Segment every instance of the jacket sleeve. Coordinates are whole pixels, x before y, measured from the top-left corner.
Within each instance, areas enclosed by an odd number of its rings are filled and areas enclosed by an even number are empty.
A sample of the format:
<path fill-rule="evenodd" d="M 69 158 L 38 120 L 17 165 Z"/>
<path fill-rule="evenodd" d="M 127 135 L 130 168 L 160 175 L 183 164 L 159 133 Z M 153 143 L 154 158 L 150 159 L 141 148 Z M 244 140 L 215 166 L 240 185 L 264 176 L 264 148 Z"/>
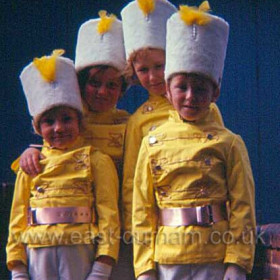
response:
<path fill-rule="evenodd" d="M 234 263 L 245 269 L 248 273 L 251 271 L 253 264 L 255 248 L 255 232 L 256 228 L 255 213 L 255 197 L 254 182 L 252 172 L 246 147 L 240 136 L 236 136 L 232 143 L 227 161 L 227 178 L 229 202 L 229 239 L 227 243 L 226 256 L 224 262 L 227 263 Z"/>
<path fill-rule="evenodd" d="M 119 184 L 118 179 L 117 172 L 114 164 L 110 157 L 102 153 L 98 153 L 98 156 L 94 162 L 93 167 L 93 172 L 95 187 L 95 196 L 97 219 L 98 223 L 99 237 L 97 252 L 96 258 L 101 255 L 106 255 L 111 257 L 117 260 L 119 247 L 120 225 L 119 221 L 118 200 L 118 188 Z"/>
<path fill-rule="evenodd" d="M 7 256 L 7 265 L 10 271 L 15 267 L 15 262 L 21 262 L 27 266 L 27 257 L 25 249 L 24 240 L 24 233 L 27 226 L 27 217 L 29 204 L 30 190 L 31 182 L 31 178 L 27 175 L 21 170 L 19 170 L 15 184 L 13 199 L 10 216 L 9 230 L 8 241 L 6 248 Z"/>
<path fill-rule="evenodd" d="M 142 136 L 141 129 L 137 123 L 136 117 L 132 116 L 129 121 L 127 127 L 125 142 L 124 162 L 123 173 L 122 196 L 123 218 L 124 225 L 124 229 L 127 233 L 131 233 L 132 211 L 133 183 L 138 155 L 142 140 Z"/>
<path fill-rule="evenodd" d="M 148 157 L 148 152 L 144 142 L 143 141 L 140 150 L 136 168 L 136 172 L 134 181 L 133 202 L 132 223 L 134 242 L 134 266 L 136 277 L 148 270 L 155 269 L 154 255 L 155 245 L 155 238 L 157 227 L 157 210 L 155 197 L 153 188 L 151 172 Z"/>

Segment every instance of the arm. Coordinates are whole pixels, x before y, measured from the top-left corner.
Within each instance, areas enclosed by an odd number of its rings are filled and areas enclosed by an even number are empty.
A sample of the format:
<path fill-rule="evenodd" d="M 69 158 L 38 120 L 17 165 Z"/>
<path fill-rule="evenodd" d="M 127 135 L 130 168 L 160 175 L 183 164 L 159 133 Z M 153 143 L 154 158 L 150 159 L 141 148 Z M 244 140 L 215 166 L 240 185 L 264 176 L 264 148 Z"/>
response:
<path fill-rule="evenodd" d="M 18 268 L 23 266 L 27 266 L 27 257 L 25 249 L 25 245 L 23 243 L 25 229 L 27 228 L 27 214 L 29 205 L 30 189 L 31 181 L 30 177 L 25 174 L 21 169 L 18 173 L 16 181 L 11 211 L 10 217 L 8 241 L 6 249 L 7 255 L 7 264 L 8 268 L 12 271 Z"/>
<path fill-rule="evenodd" d="M 96 255 L 97 257 L 93 265 L 92 270 L 85 280 L 94 280 L 98 279 L 103 280 L 108 280 L 112 270 L 112 266 L 114 265 L 118 255 L 119 245 L 120 226 L 119 223 L 118 200 L 118 185 L 119 185 L 116 168 L 110 157 L 100 152 L 97 157 L 92 159 L 92 167 L 94 180 L 95 204 L 97 215 L 99 238 L 97 244 L 97 250 Z"/>
<path fill-rule="evenodd" d="M 119 222 L 118 199 L 118 186 L 119 184 L 116 169 L 114 164 L 110 157 L 100 152 L 93 167 L 93 173 L 95 185 L 95 204 L 98 221 L 99 239 L 96 256 L 98 261 L 105 263 L 109 265 L 113 264 L 118 257 L 120 228 Z"/>
<path fill-rule="evenodd" d="M 252 270 L 255 248 L 255 231 L 256 227 L 255 214 L 255 198 L 254 183 L 250 164 L 246 148 L 244 143 L 240 137 L 236 136 L 231 145 L 227 160 L 227 173 L 228 195 L 230 206 L 229 228 L 231 236 L 233 237 L 234 241 L 227 245 L 226 252 L 225 263 L 236 264 L 248 272 Z"/>
<path fill-rule="evenodd" d="M 123 173 L 122 196 L 123 217 L 124 225 L 124 230 L 131 234 L 132 227 L 131 229 L 132 217 L 132 207 L 133 187 L 133 183 L 138 155 L 141 144 L 142 138 L 141 130 L 137 122 L 136 118 L 133 115 L 129 120 L 127 127 L 125 140 L 124 161 Z"/>
<path fill-rule="evenodd" d="M 153 275 L 156 268 L 154 260 L 155 237 L 157 229 L 157 210 L 150 168 L 147 147 L 143 141 L 139 154 L 134 182 L 133 201 L 132 223 L 134 242 L 133 241 L 134 257 L 134 265 L 136 277 L 145 274 L 145 276 L 149 270 Z"/>
<path fill-rule="evenodd" d="M 39 161 L 45 158 L 43 154 L 41 154 L 39 150 L 35 148 L 27 148 L 22 154 L 22 155 L 13 162 L 11 166 L 11 168 L 16 174 L 20 167 L 21 167 L 23 171 L 27 174 L 31 176 L 35 176 L 39 174 L 42 170 L 42 168 Z"/>

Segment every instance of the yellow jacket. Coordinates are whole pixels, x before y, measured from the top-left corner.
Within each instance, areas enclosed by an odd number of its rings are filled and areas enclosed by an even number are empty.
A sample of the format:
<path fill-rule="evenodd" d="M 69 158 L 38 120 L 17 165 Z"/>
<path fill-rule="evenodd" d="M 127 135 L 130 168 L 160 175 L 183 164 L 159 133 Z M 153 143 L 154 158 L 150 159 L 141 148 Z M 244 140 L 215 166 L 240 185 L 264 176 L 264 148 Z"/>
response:
<path fill-rule="evenodd" d="M 123 158 L 124 146 L 124 142 L 126 127 L 127 122 L 129 117 L 129 113 L 123 110 L 120 110 L 115 108 L 107 112 L 102 113 L 98 113 L 90 111 L 85 108 L 85 115 L 84 120 L 85 126 L 85 130 L 82 134 L 86 141 L 88 145 L 92 145 L 98 148 L 106 154 L 110 155 L 114 162 L 117 168 L 120 179 L 122 175 Z"/>
<path fill-rule="evenodd" d="M 42 173 L 33 178 L 30 177 L 20 170 L 17 175 L 10 219 L 8 244 L 7 245 L 7 264 L 10 270 L 14 265 L 14 261 L 20 261 L 27 265 L 25 245 L 29 247 L 39 247 L 63 245 L 90 244 L 98 236 L 100 241 L 97 245 L 96 255 L 108 255 L 117 260 L 119 244 L 119 218 L 117 200 L 118 202 L 118 179 L 115 167 L 110 157 L 89 146 L 83 146 L 84 141 L 80 137 L 74 145 L 65 151 L 55 149 L 45 148 L 41 151 L 47 158 L 40 162 L 44 168 Z M 29 226 L 27 222 L 27 212 L 29 207 L 35 208 L 54 207 L 80 207 L 78 206 L 92 207 L 93 223 L 75 224 L 37 225 Z"/>
<path fill-rule="evenodd" d="M 169 101 L 164 97 L 150 94 L 148 100 L 140 106 L 130 118 L 127 125 L 127 129 L 125 141 L 125 150 L 123 174 L 122 195 L 123 218 L 124 222 L 124 227 L 127 232 L 131 232 L 131 223 L 133 183 L 137 158 L 143 137 L 147 135 L 149 131 L 152 131 L 162 124 L 168 119 L 169 113 L 173 108 Z M 216 120 L 223 125 L 222 117 L 218 108 L 214 103 L 211 107 Z"/>
<path fill-rule="evenodd" d="M 85 145 L 91 145 L 98 148 L 106 154 L 110 155 L 114 162 L 116 166 L 119 176 L 121 183 L 123 160 L 124 146 L 124 142 L 126 127 L 127 122 L 129 117 L 129 113 L 123 110 L 120 110 L 115 108 L 107 112 L 102 113 L 98 113 L 94 112 L 88 110 L 86 104 L 84 107 L 85 116 L 84 117 L 84 124 L 85 128 L 82 134 L 86 141 Z M 19 164 L 20 156 L 11 164 L 11 168 L 16 174 L 19 168 Z"/>
<path fill-rule="evenodd" d="M 252 173 L 246 148 L 240 136 L 234 134 L 215 121 L 214 113 L 210 111 L 205 118 L 197 122 L 183 122 L 176 111 L 170 111 L 170 120 L 150 133 L 143 141 L 139 154 L 134 182 L 133 207 L 134 261 L 136 276 L 150 269 L 155 269 L 155 262 L 162 264 L 176 264 L 217 262 L 234 263 L 242 267 L 248 272 L 252 269 L 255 248 L 254 244 L 255 224 L 254 185 Z M 229 205 L 229 221 L 220 221 L 208 227 L 196 226 L 159 226 L 158 221 L 158 209 L 180 207 L 191 207 L 207 205 L 226 201 Z"/>

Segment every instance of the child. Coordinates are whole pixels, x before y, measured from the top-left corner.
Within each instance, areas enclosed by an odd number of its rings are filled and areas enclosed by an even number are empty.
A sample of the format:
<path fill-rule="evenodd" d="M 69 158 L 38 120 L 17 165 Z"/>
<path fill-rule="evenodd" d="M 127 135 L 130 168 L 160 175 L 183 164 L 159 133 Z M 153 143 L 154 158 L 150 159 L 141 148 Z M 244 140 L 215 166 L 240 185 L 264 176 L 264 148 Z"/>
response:
<path fill-rule="evenodd" d="M 124 137 L 129 114 L 125 111 L 116 109 L 116 105 L 119 98 L 126 88 L 126 82 L 124 81 L 123 72 L 125 65 L 125 55 L 123 39 L 122 23 L 113 16 L 106 16 L 106 11 L 101 11 L 100 14 L 101 19 L 88 21 L 81 26 L 78 35 L 75 64 L 83 99 L 85 104 L 86 112 L 86 131 L 83 135 L 87 141 L 111 156 L 115 163 L 118 170 L 120 183 L 122 176 Z M 113 269 L 111 279 L 118 280 L 118 279 L 129 280 L 134 279 L 132 246 L 121 242 L 118 263 Z M 122 211 L 122 205 L 118 206 Z"/>
<path fill-rule="evenodd" d="M 246 148 L 241 137 L 228 130 L 215 120 L 213 113 L 209 108 L 211 103 L 216 101 L 219 95 L 228 38 L 229 25 L 222 19 L 197 9 L 181 5 L 180 10 L 167 21 L 167 37 L 165 78 L 167 82 L 167 95 L 175 110 L 170 112 L 169 121 L 148 134 L 143 140 L 138 158 L 134 183 L 133 204 L 134 261 L 136 276 L 140 279 L 200 279 L 245 280 L 253 265 L 254 251 L 255 218 L 254 203 L 254 183 Z M 156 273 L 156 263 L 158 263 L 158 270 Z"/>
<path fill-rule="evenodd" d="M 36 59 L 23 70 L 20 76 L 35 130 L 44 140 L 43 154 L 45 159 L 41 161 L 42 167 L 42 173 L 32 178 L 19 170 L 16 181 L 10 221 L 7 249 L 7 264 L 12 273 L 12 279 L 49 279 L 98 279 L 109 279 L 112 266 L 117 258 L 119 245 L 118 239 L 119 231 L 117 199 L 118 201 L 118 182 L 116 170 L 110 157 L 89 146 L 84 146 L 84 141 L 80 136 L 82 125 L 82 103 L 74 66 L 71 60 L 59 56 L 60 52 L 54 52 L 52 56 Z"/>
<path fill-rule="evenodd" d="M 138 82 L 148 91 L 149 97 L 147 101 L 139 107 L 135 113 L 131 116 L 127 126 L 127 130 L 125 142 L 125 154 L 122 193 L 126 235 L 128 238 L 131 231 L 132 198 L 133 186 L 133 181 L 136 163 L 142 139 L 146 135 L 167 120 L 168 116 L 168 111 L 173 108 L 166 98 L 166 87 L 164 78 L 165 58 L 166 32 L 166 20 L 177 10 L 170 2 L 163 0 L 138 0 L 130 3 L 121 11 L 122 21 L 123 21 L 124 39 L 127 61 L 128 61 L 127 74 L 132 82 Z M 218 120 L 222 123 L 222 119 L 217 106 L 210 106 L 215 113 Z"/>
<path fill-rule="evenodd" d="M 75 66 L 77 73 L 84 106 L 85 116 L 84 121 L 86 129 L 83 134 L 89 144 L 99 148 L 105 153 L 110 155 L 115 163 L 119 174 L 122 174 L 122 170 L 124 137 L 126 125 L 129 115 L 126 111 L 117 109 L 116 105 L 119 98 L 126 89 L 127 84 L 122 75 L 125 65 L 125 54 L 123 42 L 123 38 L 122 23 L 113 15 L 107 16 L 105 11 L 100 11 L 100 18 L 89 20 L 81 25 L 78 34 L 76 53 Z M 20 161 L 21 168 L 30 175 L 37 175 L 41 169 L 39 163 L 39 151 L 35 149 L 29 149 L 22 154 Z"/>
<path fill-rule="evenodd" d="M 87 21 L 79 29 L 76 51 L 75 67 L 78 75 L 79 83 L 86 114 L 85 119 L 86 127 L 86 131 L 84 135 L 88 142 L 99 148 L 105 153 L 109 154 L 115 162 L 120 177 L 122 173 L 124 137 L 126 125 L 129 115 L 126 111 L 117 109 L 116 105 L 123 92 L 125 92 L 127 84 L 123 76 L 123 72 L 125 65 L 125 52 L 124 48 L 122 24 L 114 15 L 107 16 L 105 11 L 99 11 L 100 18 Z"/>
<path fill-rule="evenodd" d="M 98 148 L 103 152 L 111 156 L 117 168 L 119 177 L 119 182 L 122 182 L 122 171 L 123 161 L 124 139 L 126 125 L 129 115 L 126 111 L 117 109 L 116 105 L 119 98 L 126 89 L 127 84 L 124 79 L 123 72 L 125 65 L 125 53 L 123 39 L 122 23 L 113 15 L 108 16 L 105 11 L 99 11 L 100 18 L 89 20 L 82 24 L 79 30 L 76 49 L 75 67 L 78 75 L 79 84 L 83 101 L 85 114 L 84 123 L 86 129 L 81 133 L 88 144 Z M 127 246 L 121 242 L 118 264 L 114 268 L 112 274 L 113 279 L 134 279 L 134 275 L 132 259 L 132 246 Z M 38 150 L 34 149 L 28 149 L 21 157 L 21 167 L 27 172 L 32 174 L 40 172 L 39 158 L 40 154 Z"/>

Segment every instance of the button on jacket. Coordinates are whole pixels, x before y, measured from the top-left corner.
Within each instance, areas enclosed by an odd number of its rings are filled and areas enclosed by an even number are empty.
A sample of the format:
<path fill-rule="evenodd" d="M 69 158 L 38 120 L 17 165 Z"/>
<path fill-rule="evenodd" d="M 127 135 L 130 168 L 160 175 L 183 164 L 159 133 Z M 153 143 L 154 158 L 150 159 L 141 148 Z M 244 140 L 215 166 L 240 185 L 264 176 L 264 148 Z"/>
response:
<path fill-rule="evenodd" d="M 247 151 L 241 137 L 224 128 L 220 123 L 216 122 L 214 112 L 210 110 L 205 118 L 196 122 L 187 122 L 182 120 L 176 111 L 170 111 L 169 121 L 147 135 L 143 140 L 139 154 L 134 182 L 133 205 L 133 222 L 135 271 L 137 276 L 150 269 L 155 269 L 155 262 L 162 264 L 208 263 L 215 262 L 235 263 L 250 272 L 252 268 L 254 255 L 255 212 L 254 197 L 254 183 Z M 224 220 L 209 226 L 163 226 L 159 224 L 158 213 L 160 209 L 169 208 L 184 208 L 215 204 L 227 201 L 229 221 Z"/>
<path fill-rule="evenodd" d="M 117 259 L 119 244 L 118 238 L 119 234 L 118 193 L 118 179 L 115 167 L 110 157 L 89 146 L 83 146 L 84 141 L 80 137 L 72 147 L 64 151 L 56 149 L 44 148 L 41 152 L 47 157 L 40 162 L 43 166 L 43 172 L 33 178 L 27 175 L 21 170 L 18 171 L 11 213 L 9 231 L 9 237 L 7 247 L 7 262 L 9 269 L 13 269 L 13 261 L 21 261 L 25 264 L 27 264 L 25 245 L 29 247 L 39 247 L 63 245 L 90 244 L 98 235 L 101 239 L 97 247 L 96 256 L 103 255 L 107 255 Z M 69 224 L 37 225 L 28 225 L 27 221 L 28 207 L 36 208 L 55 207 L 88 207 L 92 208 L 93 223 Z"/>
<path fill-rule="evenodd" d="M 127 125 L 127 129 L 125 141 L 125 152 L 123 176 L 122 197 L 124 212 L 124 225 L 126 231 L 131 232 L 131 223 L 132 203 L 133 181 L 135 172 L 135 168 L 139 151 L 143 137 L 154 130 L 168 120 L 169 112 L 173 107 L 165 97 L 149 94 L 149 99 L 139 107 L 136 111 L 130 118 Z M 222 117 L 218 108 L 214 103 L 211 107 L 216 120 L 223 125 Z"/>

